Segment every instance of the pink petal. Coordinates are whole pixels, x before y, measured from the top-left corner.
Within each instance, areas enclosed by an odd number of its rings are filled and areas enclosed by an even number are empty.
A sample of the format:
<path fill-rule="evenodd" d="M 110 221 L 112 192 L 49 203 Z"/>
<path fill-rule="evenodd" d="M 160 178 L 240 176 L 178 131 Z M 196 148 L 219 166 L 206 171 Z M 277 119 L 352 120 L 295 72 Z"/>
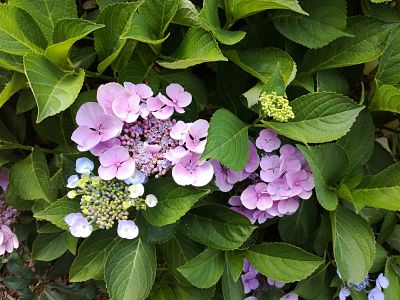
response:
<path fill-rule="evenodd" d="M 165 105 L 172 107 L 174 107 L 174 103 L 169 99 L 163 95 L 159 93 L 157 97 L 158 97 L 158 98 L 161 102 L 162 103 Z"/>
<path fill-rule="evenodd" d="M 102 165 L 98 168 L 98 173 L 101 179 L 106 180 L 110 180 L 114 178 L 115 178 L 117 171 L 117 167 L 114 165 L 108 166 L 110 167 L 106 167 Z"/>
<path fill-rule="evenodd" d="M 132 95 L 128 97 L 122 97 L 115 100 L 112 104 L 112 109 L 116 117 L 117 117 L 123 121 L 130 123 L 134 122 L 138 118 L 140 109 L 140 100 L 139 96 L 135 95 Z"/>
<path fill-rule="evenodd" d="M 166 93 L 168 96 L 169 97 L 174 100 L 174 99 L 178 99 L 179 95 L 184 92 L 184 88 L 180 85 L 175 83 L 171 83 L 173 84 L 168 85 L 166 89 Z"/>
<path fill-rule="evenodd" d="M 130 177 L 134 174 L 135 170 L 135 161 L 131 158 L 129 158 L 129 159 L 125 161 L 119 166 L 116 174 L 116 178 L 120 180 L 124 180 Z"/>
<path fill-rule="evenodd" d="M 171 117 L 174 111 L 173 107 L 167 106 L 166 106 L 158 111 L 151 112 L 157 119 L 162 120 L 169 119 L 167 118 Z"/>
<path fill-rule="evenodd" d="M 125 88 L 121 85 L 115 82 L 111 82 L 111 83 L 104 84 L 99 86 L 97 93 L 97 100 L 101 107 L 109 114 L 113 114 L 112 108 L 112 104 L 115 99 L 119 99 L 122 96 L 126 96 L 127 94 Z"/>
<path fill-rule="evenodd" d="M 250 185 L 252 186 L 247 187 L 242 193 L 240 197 L 241 201 L 243 205 L 244 206 L 249 209 L 255 209 L 257 206 L 257 194 L 254 188 L 254 185 Z"/>
<path fill-rule="evenodd" d="M 86 126 L 80 126 L 72 133 L 71 140 L 75 142 L 78 146 L 79 151 L 86 151 L 96 146 L 101 140 L 101 135 L 97 132 L 93 130 Z"/>
<path fill-rule="evenodd" d="M 115 137 L 117 137 L 121 132 L 123 127 L 123 123 L 117 118 L 113 116 L 109 115 L 104 115 L 100 117 L 99 117 L 101 136 L 101 141 L 103 142 Z"/>
<path fill-rule="evenodd" d="M 249 159 L 244 169 L 245 169 L 246 172 L 250 173 L 255 172 L 255 171 L 258 167 L 260 163 L 260 158 L 257 152 L 257 150 L 253 143 L 249 141 Z"/>
<path fill-rule="evenodd" d="M 155 153 L 161 152 L 159 151 L 163 148 L 159 145 L 149 145 L 148 143 L 144 142 L 143 146 L 143 150 L 146 152 Z"/>
<path fill-rule="evenodd" d="M 192 101 L 192 96 L 191 94 L 187 92 L 184 92 L 178 96 L 177 101 L 177 105 L 182 108 L 183 107 L 187 107 Z"/>
<path fill-rule="evenodd" d="M 145 99 L 149 98 L 149 97 L 153 96 L 153 92 L 152 90 L 148 85 L 144 84 L 137 84 L 135 88 L 136 90 L 136 92 L 140 98 Z"/>
<path fill-rule="evenodd" d="M 117 138 L 113 138 L 104 142 L 100 142 L 99 144 L 94 147 L 90 149 L 91 154 L 96 155 L 94 156 L 99 156 L 107 150 L 108 150 L 115 146 L 119 146 L 120 144 L 120 140 Z"/>
<path fill-rule="evenodd" d="M 175 182 L 179 185 L 186 186 L 186 185 L 190 185 L 195 181 L 195 177 L 187 170 L 185 165 L 181 163 L 179 163 L 175 165 L 172 170 L 172 176 Z"/>
<path fill-rule="evenodd" d="M 188 154 L 188 152 L 185 148 L 181 146 L 178 146 L 174 148 L 169 150 L 164 154 L 164 158 L 165 158 L 173 163 L 171 164 L 175 164 L 177 163 L 184 157 Z"/>
<path fill-rule="evenodd" d="M 9 181 L 9 173 L 8 169 L 4 168 L 0 168 L 0 186 L 4 192 L 5 191 L 6 191 Z M 0 243 L 1 245 L 1 241 Z"/>
<path fill-rule="evenodd" d="M 152 97 L 148 99 L 147 100 L 147 108 L 151 111 L 156 111 L 160 109 L 163 105 L 163 104 L 158 97 Z"/>
<path fill-rule="evenodd" d="M 107 167 L 124 162 L 130 158 L 129 151 L 125 148 L 121 146 L 116 146 L 104 152 L 99 158 L 99 160 L 102 166 Z"/>
<path fill-rule="evenodd" d="M 229 204 L 233 206 L 241 206 L 242 204 L 240 198 L 240 196 L 232 196 L 228 201 Z"/>
<path fill-rule="evenodd" d="M 97 128 L 98 124 L 98 120 L 100 116 L 104 115 L 105 113 L 101 106 L 97 103 L 93 102 L 88 102 L 84 104 L 79 108 L 79 109 L 76 116 L 76 123 L 80 126 L 86 126 L 92 128 Z"/>
<path fill-rule="evenodd" d="M 205 120 L 204 119 L 200 119 L 196 121 L 195 121 L 189 129 L 189 133 L 193 138 L 197 138 L 199 139 L 207 136 L 208 134 L 209 123 Z"/>
<path fill-rule="evenodd" d="M 214 174 L 214 171 L 212 166 L 210 162 L 206 161 L 196 168 L 195 177 L 195 179 L 192 185 L 198 187 L 207 185 L 212 179 Z"/>

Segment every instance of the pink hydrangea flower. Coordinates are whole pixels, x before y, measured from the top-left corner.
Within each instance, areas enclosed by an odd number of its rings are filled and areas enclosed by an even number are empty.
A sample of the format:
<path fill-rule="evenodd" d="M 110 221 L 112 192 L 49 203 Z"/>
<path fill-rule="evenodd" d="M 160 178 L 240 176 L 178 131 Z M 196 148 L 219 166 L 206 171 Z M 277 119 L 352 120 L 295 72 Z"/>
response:
<path fill-rule="evenodd" d="M 172 175 L 175 182 L 179 185 L 185 186 L 188 185 L 198 186 L 203 186 L 209 183 L 214 175 L 213 168 L 210 162 L 206 161 L 199 161 L 200 155 L 195 153 L 190 153 L 184 157 L 173 167 L 172 171 Z"/>
<path fill-rule="evenodd" d="M 130 95 L 127 97 L 122 97 L 115 99 L 112 103 L 112 110 L 115 116 L 119 118 L 119 119 L 128 123 L 132 123 L 132 122 L 136 121 L 140 114 L 140 103 L 141 99 L 138 95 L 134 94 L 135 95 Z"/>
<path fill-rule="evenodd" d="M 107 114 L 109 114 L 113 115 L 114 113 L 112 107 L 114 100 L 119 99 L 124 99 L 130 96 L 129 95 L 129 94 L 125 88 L 120 84 L 115 82 L 111 82 L 106 84 L 100 85 L 97 91 L 97 101 Z"/>
<path fill-rule="evenodd" d="M 197 153 L 203 153 L 206 145 L 206 138 L 208 134 L 209 123 L 205 120 L 201 119 L 199 119 L 192 124 L 189 129 L 185 139 L 186 143 L 186 147 L 191 151 Z"/>
<path fill-rule="evenodd" d="M 273 201 L 270 196 L 267 190 L 268 185 L 264 183 L 256 183 L 258 184 L 248 186 L 242 193 L 240 197 L 241 201 L 244 206 L 249 209 L 258 209 L 264 211 L 272 207 Z"/>
<path fill-rule="evenodd" d="M 99 158 L 101 165 L 98 170 L 99 177 L 105 180 L 110 180 L 116 178 L 122 180 L 126 179 L 130 177 L 134 174 L 135 170 L 135 161 L 131 158 L 127 149 L 121 146 L 115 146 L 109 150 L 105 151 Z"/>
<path fill-rule="evenodd" d="M 287 144 L 285 144 L 280 148 L 281 160 L 281 165 L 280 169 L 281 173 L 288 171 L 299 171 L 304 163 L 305 163 L 305 159 L 303 155 L 298 149 L 291 145 Z"/>
<path fill-rule="evenodd" d="M 106 114 L 99 104 L 92 102 L 84 103 L 77 112 L 76 121 L 79 126 L 73 133 L 71 139 L 78 144 L 78 150 L 82 151 L 86 151 L 94 147 L 100 143 L 111 139 L 119 135 L 121 132 L 123 124 L 119 119 L 111 115 Z"/>
<path fill-rule="evenodd" d="M 158 119 L 163 120 L 167 119 L 172 116 L 173 112 L 174 112 L 174 108 L 165 104 L 165 103 L 161 101 L 160 97 L 163 95 L 159 94 L 158 96 L 154 97 L 150 97 L 147 101 L 147 107 L 149 111 L 151 111 L 154 116 Z"/>
<path fill-rule="evenodd" d="M 17 237 L 11 230 L 7 225 L 2 225 L 0 228 L 0 255 L 2 255 L 6 252 L 11 253 L 15 248 L 16 250 L 19 246 L 19 242 Z"/>
<path fill-rule="evenodd" d="M 4 192 L 7 188 L 9 183 L 9 173 L 8 169 L 4 168 L 0 168 L 0 187 Z"/>
<path fill-rule="evenodd" d="M 255 172 L 259 166 L 260 164 L 260 158 L 257 152 L 257 149 L 252 142 L 249 141 L 249 159 L 245 167 L 244 166 L 244 171 L 249 174 Z"/>
<path fill-rule="evenodd" d="M 293 194 L 285 178 L 279 178 L 275 180 L 268 184 L 267 190 L 273 200 L 280 200 L 287 199 L 293 196 Z"/>
<path fill-rule="evenodd" d="M 271 217 L 277 217 L 275 216 L 281 217 L 285 215 L 290 215 L 294 214 L 297 210 L 299 206 L 299 202 L 297 198 L 288 198 L 290 199 L 285 199 L 277 201 L 274 201 L 273 206 L 266 211 Z"/>
<path fill-rule="evenodd" d="M 240 178 L 240 175 L 236 172 L 220 164 L 218 161 L 214 160 L 209 160 L 212 165 L 214 170 L 215 178 L 215 183 L 219 189 L 220 191 L 225 192 L 231 191 L 234 185 L 234 184 L 238 182 Z"/>
<path fill-rule="evenodd" d="M 101 154 L 115 146 L 119 146 L 121 143 L 119 139 L 117 138 L 113 138 L 109 140 L 104 142 L 101 142 L 90 150 L 91 154 L 92 154 L 95 156 L 100 156 Z"/>
<path fill-rule="evenodd" d="M 288 171 L 285 175 L 286 180 L 288 185 L 291 190 L 293 196 L 297 195 L 301 198 L 304 199 L 308 199 L 311 197 L 313 188 L 314 188 L 314 181 L 313 176 L 309 173 L 303 170 L 299 170 L 301 171 Z"/>
<path fill-rule="evenodd" d="M 260 174 L 261 179 L 265 182 L 271 182 L 280 177 L 281 173 L 280 166 L 281 168 L 281 161 L 278 155 L 267 156 L 269 155 L 262 157 L 260 164 L 261 169 Z"/>
<path fill-rule="evenodd" d="M 185 112 L 183 108 L 188 106 L 191 102 L 192 101 L 192 97 L 190 93 L 186 92 L 182 86 L 178 84 L 175 83 L 169 84 L 166 89 L 166 93 L 168 97 L 168 98 L 162 95 L 160 96 L 160 100 L 165 104 L 170 107 L 173 107 L 175 111 L 179 113 L 183 113 Z"/>
<path fill-rule="evenodd" d="M 164 155 L 165 158 L 170 161 L 174 165 L 176 164 L 184 157 L 190 152 L 182 146 L 178 146 L 174 148 L 167 151 Z"/>
<path fill-rule="evenodd" d="M 281 142 L 277 135 L 277 133 L 271 130 L 267 129 L 264 129 L 260 131 L 259 135 L 256 140 L 256 144 L 257 148 L 261 149 L 268 153 L 273 151 L 279 148 L 281 144 Z"/>
<path fill-rule="evenodd" d="M 184 144 L 186 136 L 187 136 L 190 126 L 191 128 L 192 123 L 186 123 L 182 121 L 178 121 L 172 128 L 170 132 L 170 136 L 174 139 L 180 142 L 180 145 Z"/>
<path fill-rule="evenodd" d="M 148 85 L 144 84 L 134 84 L 130 82 L 124 82 L 124 88 L 132 95 L 138 95 L 141 99 L 145 99 L 149 98 L 153 96 L 153 92 L 151 88 Z"/>

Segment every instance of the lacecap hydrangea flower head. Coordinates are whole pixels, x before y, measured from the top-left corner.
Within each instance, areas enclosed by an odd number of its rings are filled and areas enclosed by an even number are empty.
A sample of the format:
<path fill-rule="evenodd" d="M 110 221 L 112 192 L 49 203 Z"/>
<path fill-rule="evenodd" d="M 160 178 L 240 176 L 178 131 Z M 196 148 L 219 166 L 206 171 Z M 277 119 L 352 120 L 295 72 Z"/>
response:
<path fill-rule="evenodd" d="M 154 207 L 157 203 L 157 198 L 153 195 L 145 195 L 145 184 L 152 175 L 156 179 L 170 172 L 175 182 L 180 185 L 204 186 L 210 182 L 214 174 L 211 162 L 199 159 L 206 146 L 209 125 L 206 120 L 200 119 L 190 123 L 177 120 L 172 116 L 185 113 L 185 109 L 192 101 L 192 95 L 180 85 L 175 83 L 168 85 L 164 94 L 155 92 L 146 84 L 135 84 L 126 82 L 122 85 L 113 82 L 99 86 L 97 94 L 97 102 L 89 102 L 82 105 L 76 115 L 77 128 L 73 133 L 71 138 L 77 145 L 79 151 L 89 151 L 94 156 L 98 157 L 99 166 L 96 173 L 94 163 L 84 156 L 76 161 L 76 173 L 68 179 L 67 187 L 72 188 L 67 195 L 71 198 L 80 198 L 81 212 L 74 213 L 64 218 L 72 234 L 81 237 L 87 237 L 94 230 L 93 223 L 101 229 L 109 229 L 118 221 L 117 233 L 120 237 L 130 239 L 138 236 L 138 229 L 133 220 L 129 220 L 129 211 Z"/>
<path fill-rule="evenodd" d="M 4 255 L 6 252 L 11 253 L 15 249 L 19 248 L 19 243 L 18 239 L 16 235 L 12 229 L 17 219 L 19 212 L 8 204 L 4 198 L 4 194 L 7 188 L 9 182 L 8 177 L 8 169 L 2 167 L 0 170 L 0 255 Z"/>

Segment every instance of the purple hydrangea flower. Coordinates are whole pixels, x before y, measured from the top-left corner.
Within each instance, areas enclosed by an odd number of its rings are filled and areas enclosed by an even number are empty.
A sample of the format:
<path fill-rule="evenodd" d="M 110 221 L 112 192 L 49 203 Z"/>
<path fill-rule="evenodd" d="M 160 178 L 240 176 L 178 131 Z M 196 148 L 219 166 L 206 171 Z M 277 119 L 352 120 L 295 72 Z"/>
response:
<path fill-rule="evenodd" d="M 256 289 L 259 287 L 259 282 L 257 278 L 258 275 L 258 271 L 253 267 L 251 265 L 247 260 L 248 259 L 244 259 L 243 272 L 241 276 L 244 288 L 244 293 L 247 294 Z"/>
<path fill-rule="evenodd" d="M 279 148 L 281 144 L 281 142 L 277 135 L 277 133 L 271 130 L 267 129 L 264 129 L 260 131 L 259 135 L 256 140 L 256 147 L 268 153 L 273 151 Z"/>
<path fill-rule="evenodd" d="M 298 300 L 298 295 L 296 293 L 292 292 L 291 292 L 287 294 L 286 294 L 279 299 L 281 300 Z"/>
<path fill-rule="evenodd" d="M 4 191 L 6 191 L 7 188 L 9 183 L 9 172 L 7 168 L 0 168 L 0 188 Z"/>
<path fill-rule="evenodd" d="M 267 191 L 268 184 L 264 183 L 256 183 L 258 184 L 248 186 L 242 193 L 240 197 L 242 203 L 246 208 L 251 209 L 256 209 L 264 211 L 273 206 L 273 201 Z"/>
<path fill-rule="evenodd" d="M 197 186 L 197 187 L 206 185 L 210 182 L 214 174 L 213 168 L 210 162 L 206 161 L 199 161 L 200 155 L 195 153 L 190 153 L 184 157 L 174 166 L 172 170 L 172 174 L 174 181 L 178 184 L 183 186 L 190 185 Z"/>
<path fill-rule="evenodd" d="M 187 149 L 193 152 L 202 154 L 200 153 L 204 152 L 204 150 L 207 142 L 206 138 L 208 134 L 209 123 L 206 120 L 200 119 L 194 122 L 190 127 L 188 131 L 188 133 L 185 137 L 185 140 Z"/>
<path fill-rule="evenodd" d="M 0 230 L 0 255 L 2 255 L 6 252 L 11 253 L 15 248 L 16 250 L 19 246 L 19 242 L 17 237 L 11 230 L 7 225 L 1 225 Z"/>
<path fill-rule="evenodd" d="M 99 167 L 98 171 L 100 178 L 106 180 L 110 180 L 116 178 L 122 180 L 127 179 L 133 175 L 135 171 L 135 161 L 131 158 L 127 149 L 121 146 L 116 146 L 103 153 L 99 158 L 101 166 Z"/>

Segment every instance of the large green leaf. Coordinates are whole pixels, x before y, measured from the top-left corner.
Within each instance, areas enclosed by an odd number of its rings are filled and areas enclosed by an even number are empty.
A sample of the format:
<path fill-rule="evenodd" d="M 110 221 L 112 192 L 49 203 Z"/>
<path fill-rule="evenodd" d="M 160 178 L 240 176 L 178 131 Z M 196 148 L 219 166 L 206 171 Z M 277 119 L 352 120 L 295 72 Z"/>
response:
<path fill-rule="evenodd" d="M 213 205 L 207 205 L 198 207 L 192 210 L 183 217 L 179 227 L 184 235 L 193 240 L 211 247 L 223 250 L 231 250 L 236 249 L 242 245 L 249 237 L 255 228 L 255 227 L 251 225 L 247 218 L 231 210 L 224 206 L 215 204 Z"/>
<path fill-rule="evenodd" d="M 350 191 L 352 199 L 355 203 L 359 203 L 365 206 L 365 205 L 377 208 L 382 208 L 390 210 L 400 210 L 400 162 L 394 164 L 375 175 L 364 177 L 359 185 Z"/>
<path fill-rule="evenodd" d="M 339 206 L 336 211 L 331 213 L 331 218 L 334 254 L 337 267 L 340 272 L 342 279 L 351 282 L 360 282 L 364 280 L 373 263 L 375 255 L 375 241 L 372 229 L 364 219 L 358 215 L 343 207 Z"/>
<path fill-rule="evenodd" d="M 347 80 L 339 70 L 333 69 L 328 70 L 323 70 L 317 73 L 316 82 L 317 80 L 317 92 L 333 92 L 345 95 L 349 95 L 350 91 L 349 84 Z"/>
<path fill-rule="evenodd" d="M 129 23 L 126 30 L 122 36 L 123 39 L 134 39 L 146 43 L 155 44 L 162 43 L 168 36 L 164 36 L 168 26 L 176 13 L 179 5 L 179 0 L 147 0 L 139 7 L 138 12 L 134 14 Z"/>
<path fill-rule="evenodd" d="M 267 277 L 277 281 L 287 283 L 297 281 L 304 279 L 313 273 L 324 261 L 323 259 L 292 245 L 283 243 L 262 243 L 264 244 L 255 245 L 246 250 L 245 256 L 254 268 Z"/>
<path fill-rule="evenodd" d="M 126 40 L 121 38 L 122 35 L 125 31 L 134 13 L 143 2 L 142 0 L 134 3 L 119 3 L 107 6 L 101 11 L 97 18 L 96 22 L 106 26 L 94 32 L 94 40 L 95 48 L 102 62 L 98 66 L 98 71 L 101 73 L 116 59 L 124 47 Z"/>
<path fill-rule="evenodd" d="M 191 240 L 179 234 L 175 234 L 170 240 L 163 244 L 159 245 L 161 251 L 167 263 L 167 267 L 170 273 L 174 276 L 176 280 L 185 284 L 188 284 L 188 282 L 177 269 L 178 267 L 183 265 L 201 253 L 201 247 L 197 244 Z"/>
<path fill-rule="evenodd" d="M 208 134 L 206 147 L 200 159 L 205 159 L 212 158 L 217 160 L 225 166 L 237 171 L 241 171 L 247 163 L 249 157 L 248 130 L 249 126 L 243 122 L 226 109 L 218 109 L 213 115 L 211 119 Z"/>
<path fill-rule="evenodd" d="M 229 31 L 221 28 L 220 22 L 218 14 L 218 0 L 204 0 L 203 8 L 202 9 L 198 16 L 199 22 L 201 27 L 213 33 L 214 37 L 220 42 L 224 44 L 231 45 L 237 43 L 244 38 L 246 32 L 240 31 Z"/>
<path fill-rule="evenodd" d="M 67 240 L 71 238 L 74 239 L 69 232 L 61 231 L 63 232 L 47 233 L 42 233 L 38 234 L 32 246 L 32 258 L 36 260 L 47 261 L 51 261 L 59 257 L 63 254 L 68 250 L 68 245 Z"/>
<path fill-rule="evenodd" d="M 99 231 L 93 232 L 89 238 L 85 239 L 78 250 L 78 254 L 72 264 L 69 275 L 69 282 L 80 282 L 92 279 L 101 280 L 104 278 L 104 267 L 106 259 L 110 251 L 119 239 L 113 230 L 108 230 L 104 231 Z"/>
<path fill-rule="evenodd" d="M 378 87 L 375 92 L 370 103 L 369 102 L 368 108 L 373 111 L 388 111 L 396 113 L 400 113 L 400 89 L 394 86 L 390 85 L 383 85 Z"/>
<path fill-rule="evenodd" d="M 24 72 L 23 67 L 23 58 L 20 56 L 11 54 L 1 51 L 0 52 L 0 67 L 6 70 L 10 70 L 22 73 Z"/>
<path fill-rule="evenodd" d="M 178 268 L 178 270 L 190 283 L 196 287 L 201 288 L 209 288 L 213 286 L 218 282 L 224 271 L 225 262 L 224 255 L 222 251 L 211 248 L 207 248 L 206 250 L 188 262 Z"/>
<path fill-rule="evenodd" d="M 304 57 L 304 67 L 310 72 L 359 64 L 373 60 L 380 56 L 385 49 L 387 40 L 390 32 L 394 25 L 389 24 L 372 18 L 356 16 L 348 19 L 348 32 L 355 37 L 343 37 L 336 40 L 321 49 L 315 50 L 309 50 Z"/>
<path fill-rule="evenodd" d="M 177 11 L 173 18 L 172 23 L 184 25 L 189 26 L 194 26 L 198 24 L 198 12 L 195 6 L 191 1 L 192 0 L 179 0 L 178 10 Z"/>
<path fill-rule="evenodd" d="M 385 51 L 379 61 L 378 69 L 375 76 L 378 80 L 383 82 L 387 84 L 396 84 L 400 82 L 400 72 L 398 72 L 400 65 L 400 28 L 397 28 L 392 31 L 390 39 Z"/>
<path fill-rule="evenodd" d="M 56 23 L 54 31 L 53 40 L 53 45 L 49 46 L 46 50 L 46 56 L 49 60 L 58 65 L 65 65 L 71 48 L 74 43 L 87 35 L 92 32 L 105 26 L 104 25 L 91 22 L 86 20 L 80 19 L 61 19 Z"/>
<path fill-rule="evenodd" d="M 153 285 L 156 274 L 156 263 L 155 247 L 144 242 L 140 239 L 135 240 L 120 240 L 111 250 L 108 255 L 105 265 L 105 274 L 104 276 L 108 292 L 111 298 L 120 300 L 145 299 L 149 293 Z"/>
<path fill-rule="evenodd" d="M 37 122 L 40 122 L 47 117 L 52 116 L 68 108 L 74 101 L 78 95 L 81 89 L 85 75 L 84 69 L 79 69 L 76 74 L 75 71 L 64 71 L 49 61 L 48 59 L 41 55 L 33 54 L 27 54 L 24 58 L 25 73 L 28 79 L 29 84 L 35 97 L 38 108 Z"/>
<path fill-rule="evenodd" d="M 388 278 L 389 282 L 389 287 L 385 289 L 384 290 L 384 294 L 386 299 L 396 299 L 397 296 L 398 298 L 398 293 L 400 289 L 400 277 L 398 273 L 398 271 L 400 267 L 399 262 L 400 264 L 400 256 L 395 256 L 397 257 L 389 257 L 386 262 L 385 269 L 385 276 Z"/>
<path fill-rule="evenodd" d="M 8 3 L 16 6 L 21 8 L 28 12 L 36 21 L 48 41 L 52 41 L 54 28 L 56 27 L 56 23 L 61 19 L 66 18 L 73 18 L 77 17 L 76 1 L 72 0 L 37 0 L 33 1 L 27 0 L 12 0 Z"/>
<path fill-rule="evenodd" d="M 308 14 L 303 11 L 299 4 L 297 0 L 224 0 L 225 12 L 226 12 L 227 20 L 230 25 L 234 23 L 238 20 L 245 17 L 255 14 L 268 9 L 285 9 L 292 10 L 299 13 L 304 14 Z"/>
<path fill-rule="evenodd" d="M 35 20 L 24 10 L 14 6 L 6 4 L 0 4 L 0 50 L 10 54 L 23 55 L 28 52 L 32 51 L 38 53 L 42 53 L 47 45 L 47 42 L 43 34 Z"/>
<path fill-rule="evenodd" d="M 16 93 L 25 87 L 25 86 L 27 82 L 25 75 L 15 72 L 17 73 L 14 73 L 11 79 L 5 86 L 0 93 L 0 108 Z"/>
<path fill-rule="evenodd" d="M 319 203 L 327 210 L 334 210 L 338 203 L 338 196 L 335 190 L 335 184 L 341 180 L 345 174 L 348 163 L 348 159 L 344 150 L 339 146 L 335 144 L 326 144 L 310 148 L 303 146 L 298 146 L 304 155 L 311 168 L 315 183 L 315 189 Z M 326 160 L 327 156 L 331 159 Z"/>
<path fill-rule="evenodd" d="M 33 216 L 38 220 L 44 220 L 48 221 L 61 228 L 66 230 L 68 227 L 64 220 L 64 219 L 68 214 L 78 212 L 80 209 L 80 204 L 78 201 L 70 199 L 66 197 L 63 197 L 55 202 L 44 210 L 37 213 Z"/>
<path fill-rule="evenodd" d="M 154 194 L 158 200 L 157 206 L 143 211 L 143 215 L 148 222 L 156 226 L 162 226 L 174 223 L 187 213 L 196 202 L 201 198 L 210 193 L 210 189 L 204 188 L 196 188 L 176 185 L 171 178 L 162 178 L 149 183 L 146 187 L 146 192 Z"/>
<path fill-rule="evenodd" d="M 166 57 L 164 61 L 157 61 L 159 65 L 166 68 L 173 69 L 183 69 L 206 62 L 223 61 L 227 60 L 222 54 L 212 34 L 201 28 L 193 27 L 195 28 L 190 28 L 184 37 L 182 42 L 176 50 L 168 57 Z"/>
<path fill-rule="evenodd" d="M 263 123 L 265 127 L 273 129 L 279 133 L 292 139 L 306 143 L 321 143 L 335 140 L 343 136 L 348 132 L 355 121 L 358 114 L 363 108 L 355 103 L 348 97 L 333 93 L 324 92 L 322 93 L 310 93 L 300 97 L 291 102 L 295 118 L 287 123 L 283 123 L 271 121 Z"/>
<path fill-rule="evenodd" d="M 273 20 L 274 24 L 281 34 L 293 41 L 310 48 L 318 48 L 326 45 L 336 39 L 343 36 L 349 36 L 349 34 L 345 32 L 346 28 L 346 0 L 321 0 L 316 3 L 312 0 L 301 0 L 300 3 L 303 9 L 309 13 L 309 16 L 300 14 L 287 10 L 277 11 L 273 16 Z"/>
<path fill-rule="evenodd" d="M 262 81 L 265 84 L 272 78 L 278 67 L 285 83 L 286 84 L 290 83 L 294 78 L 297 70 L 296 65 L 290 56 L 284 51 L 274 48 L 259 48 L 257 49 L 245 50 L 241 51 L 231 50 L 224 51 L 224 53 L 229 59 L 240 67 L 245 71 Z"/>
<path fill-rule="evenodd" d="M 43 199 L 49 202 L 53 199 L 54 193 L 50 186 L 50 177 L 46 159 L 43 153 L 39 148 L 35 148 L 29 156 L 23 160 L 21 160 L 14 164 L 10 170 L 10 184 L 15 192 L 16 193 L 23 198 L 27 200 Z"/>
<path fill-rule="evenodd" d="M 223 273 L 221 282 L 224 299 L 236 300 L 240 300 L 244 299 L 244 290 L 242 280 L 237 280 L 235 281 L 229 269 L 229 265 L 228 267 L 226 264 L 224 273 Z"/>

